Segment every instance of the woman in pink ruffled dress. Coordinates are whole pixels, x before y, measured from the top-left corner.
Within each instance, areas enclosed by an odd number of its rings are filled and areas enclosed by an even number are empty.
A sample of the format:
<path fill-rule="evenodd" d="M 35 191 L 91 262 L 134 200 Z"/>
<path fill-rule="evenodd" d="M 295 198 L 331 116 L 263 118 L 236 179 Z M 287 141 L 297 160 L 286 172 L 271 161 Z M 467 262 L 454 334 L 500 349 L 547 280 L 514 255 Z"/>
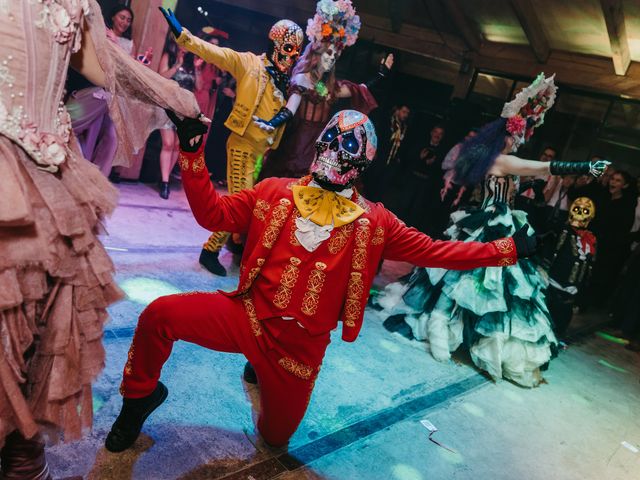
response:
<path fill-rule="evenodd" d="M 91 383 L 105 364 L 102 338 L 107 306 L 122 296 L 112 277 L 113 265 L 96 236 L 101 218 L 116 206 L 116 191 L 98 169 L 84 159 L 71 130 L 70 119 L 62 101 L 68 64 L 110 93 L 110 112 L 120 139 L 116 160 L 122 162 L 132 150 L 141 146 L 149 132 L 167 119 L 159 106 L 193 118 L 200 112 L 193 96 L 140 64 L 108 39 L 96 0 L 43 0 L 18 2 L 0 2 L 0 400 L 0 465 L 2 479 L 51 479 L 45 460 L 42 430 L 71 441 L 92 423 Z M 130 125 L 145 126 L 133 132 Z"/>

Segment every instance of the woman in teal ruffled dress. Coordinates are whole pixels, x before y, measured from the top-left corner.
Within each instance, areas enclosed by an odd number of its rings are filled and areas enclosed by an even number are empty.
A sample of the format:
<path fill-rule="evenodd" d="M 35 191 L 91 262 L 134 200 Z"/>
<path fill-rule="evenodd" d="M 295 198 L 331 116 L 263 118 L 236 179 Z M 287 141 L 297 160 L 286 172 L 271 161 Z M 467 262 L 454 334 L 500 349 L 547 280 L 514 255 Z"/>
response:
<path fill-rule="evenodd" d="M 417 340 L 428 340 L 433 357 L 444 362 L 463 343 L 468 346 L 473 363 L 496 379 L 506 378 L 526 387 L 536 386 L 541 382 L 540 367 L 551 359 L 551 346 L 556 342 L 544 296 L 545 280 L 532 259 L 519 259 L 516 264 L 504 268 L 494 267 L 480 268 L 468 271 L 452 271 L 430 268 L 417 268 L 407 284 L 395 283 L 388 285 L 376 301 L 389 316 L 403 313 Z M 524 160 L 512 155 L 543 121 L 544 114 L 554 102 L 556 89 L 552 77 L 545 79 L 542 73 L 531 85 L 518 94 L 513 101 L 505 105 L 501 117 L 480 130 L 477 136 L 463 143 L 456 167 L 456 183 L 468 185 L 483 183 L 484 199 L 481 208 L 456 211 L 451 216 L 451 225 L 445 233 L 452 239 L 487 242 L 511 235 L 528 223 L 526 213 L 512 209 L 519 182 L 518 175 L 562 175 L 588 172 L 598 177 L 606 168 L 607 162 L 543 162 Z"/>

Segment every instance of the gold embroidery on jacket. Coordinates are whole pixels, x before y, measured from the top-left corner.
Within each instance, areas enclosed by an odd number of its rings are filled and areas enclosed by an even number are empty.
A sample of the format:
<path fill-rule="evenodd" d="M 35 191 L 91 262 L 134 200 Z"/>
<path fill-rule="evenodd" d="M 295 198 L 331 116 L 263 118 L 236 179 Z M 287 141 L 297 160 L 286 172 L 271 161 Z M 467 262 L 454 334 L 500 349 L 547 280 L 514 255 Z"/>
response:
<path fill-rule="evenodd" d="M 500 253 L 503 254 L 508 254 L 513 252 L 514 248 L 513 249 L 513 244 L 511 240 L 504 238 L 496 240 L 492 242 Z"/>
<path fill-rule="evenodd" d="M 309 366 L 303 364 L 291 358 L 287 357 L 282 357 L 278 362 L 285 370 L 301 379 L 305 380 L 309 380 L 313 372 L 313 368 Z"/>
<path fill-rule="evenodd" d="M 262 267 L 265 262 L 265 258 L 257 258 L 257 266 L 252 268 L 249 272 L 248 276 L 243 286 L 240 290 L 243 291 L 247 291 L 251 286 L 260 272 Z"/>
<path fill-rule="evenodd" d="M 248 318 L 250 323 L 251 329 L 255 337 L 256 336 L 260 336 L 262 333 L 255 306 L 250 296 L 246 295 L 241 297 Z"/>
<path fill-rule="evenodd" d="M 263 237 L 263 246 L 267 248 L 272 248 L 286 220 L 288 207 L 291 202 L 287 199 L 283 198 L 279 200 L 279 205 L 273 209 L 271 218 L 269 224 L 265 230 Z"/>
<path fill-rule="evenodd" d="M 374 245 L 379 245 L 383 243 L 384 241 L 384 228 L 381 226 L 377 226 L 374 231 L 374 233 L 371 242 Z"/>
<path fill-rule="evenodd" d="M 273 300 L 273 304 L 280 309 L 285 309 L 289 304 L 291 299 L 292 291 L 297 281 L 300 271 L 298 267 L 302 261 L 296 257 L 290 257 L 290 264 L 285 267 L 281 276 L 280 283 Z"/>
<path fill-rule="evenodd" d="M 264 200 L 258 199 L 254 208 L 253 213 L 255 217 L 262 221 L 266 221 L 265 220 L 270 208 L 270 204 Z"/>
<path fill-rule="evenodd" d="M 189 158 L 180 151 L 178 162 L 181 170 L 188 171 L 190 170 L 194 173 L 199 173 L 204 170 L 205 166 L 205 161 L 204 154 L 200 153 L 197 157 L 190 162 Z"/>
<path fill-rule="evenodd" d="M 332 254 L 336 254 L 343 249 L 351 235 L 353 231 L 354 227 L 354 223 L 350 223 L 337 228 L 334 232 L 329 241 L 328 246 L 329 252 Z"/>
<path fill-rule="evenodd" d="M 304 295 L 301 309 L 304 314 L 311 316 L 315 314 L 319 305 L 320 299 L 320 295 L 326 279 L 326 275 L 324 271 L 327 267 L 326 263 L 316 262 L 315 269 L 311 271 L 307 284 L 307 290 Z"/>
<path fill-rule="evenodd" d="M 352 270 L 364 270 L 367 262 L 367 249 L 369 240 L 371 233 L 369 224 L 371 222 L 367 218 L 357 220 L 359 224 L 356 230 L 355 239 L 355 247 L 353 251 L 352 262 Z"/>
<path fill-rule="evenodd" d="M 352 272 L 350 278 L 347 289 L 347 299 L 345 304 L 344 313 L 345 317 L 343 322 L 349 327 L 355 327 L 356 323 L 360 316 L 362 306 L 361 301 L 364 291 L 364 283 L 362 277 L 362 273 L 356 272 Z"/>
<path fill-rule="evenodd" d="M 289 240 L 291 245 L 294 246 L 301 246 L 295 234 L 297 227 L 296 223 L 296 219 L 300 217 L 300 213 L 296 207 L 294 207 L 293 210 L 291 217 L 291 221 L 290 236 Z"/>

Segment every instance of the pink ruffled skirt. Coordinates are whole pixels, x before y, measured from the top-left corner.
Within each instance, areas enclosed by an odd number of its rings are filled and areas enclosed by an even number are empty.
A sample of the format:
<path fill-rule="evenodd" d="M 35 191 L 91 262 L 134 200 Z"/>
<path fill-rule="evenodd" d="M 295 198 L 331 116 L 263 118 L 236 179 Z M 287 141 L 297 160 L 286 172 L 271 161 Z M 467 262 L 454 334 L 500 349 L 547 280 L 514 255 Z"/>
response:
<path fill-rule="evenodd" d="M 111 212 L 116 205 L 117 191 L 94 165 L 83 159 L 76 145 L 56 175 L 39 170 L 25 152 L 5 137 L 0 137 L 0 448 L 8 434 L 18 428 L 27 439 L 43 429 L 66 440 L 77 439 L 92 422 L 91 383 L 103 368 L 105 355 L 102 343 L 103 327 L 107 319 L 106 307 L 123 296 L 112 278 L 113 265 L 97 237 L 103 216 Z"/>

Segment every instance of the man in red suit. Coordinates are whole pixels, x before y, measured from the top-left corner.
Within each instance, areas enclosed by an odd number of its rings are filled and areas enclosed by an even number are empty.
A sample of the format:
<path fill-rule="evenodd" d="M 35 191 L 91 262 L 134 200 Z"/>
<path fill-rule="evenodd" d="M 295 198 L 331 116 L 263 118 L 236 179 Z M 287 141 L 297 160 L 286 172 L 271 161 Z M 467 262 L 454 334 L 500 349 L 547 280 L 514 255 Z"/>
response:
<path fill-rule="evenodd" d="M 122 451 L 133 444 L 149 414 L 165 400 L 168 390 L 159 380 L 162 367 L 177 340 L 188 341 L 214 350 L 244 354 L 254 368 L 260 385 L 261 409 L 257 427 L 264 440 L 271 446 L 284 446 L 303 418 L 332 331 L 342 320 L 342 340 L 352 342 L 358 337 L 371 285 L 381 259 L 402 260 L 421 266 L 454 269 L 513 265 L 518 257 L 532 254 L 536 243 L 521 230 L 516 236 L 487 243 L 434 241 L 426 235 L 406 226 L 382 205 L 368 202 L 351 186 L 373 159 L 376 148 L 376 137 L 371 120 L 359 112 L 348 110 L 336 114 L 319 137 L 310 176 L 300 179 L 268 178 L 254 187 L 230 196 L 219 196 L 212 186 L 205 163 L 200 136 L 207 130 L 197 120 L 172 118 L 177 127 L 181 148 L 179 160 L 185 191 L 196 220 L 205 229 L 238 232 L 247 236 L 238 288 L 235 292 L 197 292 L 161 297 L 150 304 L 141 314 L 124 370 L 121 392 L 124 397 L 122 409 L 104 443 L 109 451 Z"/>

